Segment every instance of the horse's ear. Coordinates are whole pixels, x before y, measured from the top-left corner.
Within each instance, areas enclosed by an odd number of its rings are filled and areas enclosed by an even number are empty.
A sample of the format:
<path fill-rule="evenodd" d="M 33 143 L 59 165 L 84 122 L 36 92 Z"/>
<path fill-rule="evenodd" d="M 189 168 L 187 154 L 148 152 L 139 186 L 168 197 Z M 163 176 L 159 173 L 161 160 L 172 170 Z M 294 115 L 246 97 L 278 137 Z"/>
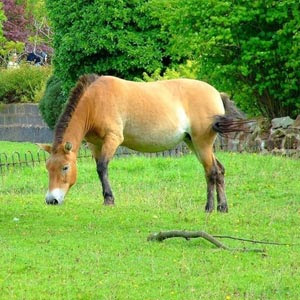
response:
<path fill-rule="evenodd" d="M 41 149 L 49 153 L 51 153 L 52 147 L 51 145 L 45 144 L 41 144 L 37 143 L 36 145 Z"/>
<path fill-rule="evenodd" d="M 69 153 L 72 149 L 73 146 L 71 142 L 66 142 L 64 146 L 64 151 L 67 153 Z"/>

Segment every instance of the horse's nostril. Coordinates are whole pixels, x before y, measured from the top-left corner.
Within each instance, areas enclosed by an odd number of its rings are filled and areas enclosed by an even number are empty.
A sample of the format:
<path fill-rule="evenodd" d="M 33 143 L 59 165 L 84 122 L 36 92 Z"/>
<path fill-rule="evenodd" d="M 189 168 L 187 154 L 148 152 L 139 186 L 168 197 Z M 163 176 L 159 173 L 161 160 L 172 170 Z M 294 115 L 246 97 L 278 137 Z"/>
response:
<path fill-rule="evenodd" d="M 49 205 L 57 205 L 59 203 L 57 199 L 53 199 L 49 201 L 47 201 L 45 202 Z"/>

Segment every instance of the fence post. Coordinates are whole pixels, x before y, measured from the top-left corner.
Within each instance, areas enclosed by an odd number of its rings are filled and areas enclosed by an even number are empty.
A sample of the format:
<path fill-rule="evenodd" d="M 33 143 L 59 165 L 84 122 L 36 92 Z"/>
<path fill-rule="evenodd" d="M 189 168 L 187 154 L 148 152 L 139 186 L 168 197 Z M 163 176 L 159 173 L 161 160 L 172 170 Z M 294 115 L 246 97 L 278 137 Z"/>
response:
<path fill-rule="evenodd" d="M 15 150 L 12 154 L 12 166 L 15 167 L 17 165 L 21 165 L 21 160 L 20 153 L 16 151 Z M 17 158 L 18 162 L 15 162 L 15 156 L 17 156 Z"/>

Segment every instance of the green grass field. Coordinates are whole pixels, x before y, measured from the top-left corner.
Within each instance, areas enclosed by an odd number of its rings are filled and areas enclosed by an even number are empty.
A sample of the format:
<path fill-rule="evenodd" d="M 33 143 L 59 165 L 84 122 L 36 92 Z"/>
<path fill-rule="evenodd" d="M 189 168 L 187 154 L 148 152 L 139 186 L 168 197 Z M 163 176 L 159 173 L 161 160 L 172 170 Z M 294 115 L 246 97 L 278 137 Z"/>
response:
<path fill-rule="evenodd" d="M 161 242 L 147 242 L 147 237 L 150 233 L 171 229 L 202 230 L 214 234 L 224 234 L 240 237 L 300 244 L 300 161 L 277 157 L 242 154 L 218 153 L 218 157 L 226 167 L 226 177 L 229 214 L 212 213 L 208 215 L 204 213 L 206 197 L 206 185 L 202 168 L 193 155 L 177 158 L 149 158 L 139 157 L 117 158 L 110 164 L 110 178 L 116 199 L 116 207 L 104 207 L 94 163 L 89 158 L 78 163 L 79 175 L 77 183 L 67 195 L 65 204 L 61 206 L 48 206 L 43 203 L 48 180 L 44 163 L 34 168 L 26 167 L 5 173 L 0 178 L 0 299 L 189 299 L 300 299 L 300 246 L 253 245 L 235 241 L 223 240 L 228 246 L 266 249 L 266 254 L 228 251 L 218 249 L 203 239 L 186 240 L 182 239 L 172 239 Z M 21 151 L 34 150 L 36 146 L 0 142 L 0 151 L 12 152 L 17 148 Z"/>

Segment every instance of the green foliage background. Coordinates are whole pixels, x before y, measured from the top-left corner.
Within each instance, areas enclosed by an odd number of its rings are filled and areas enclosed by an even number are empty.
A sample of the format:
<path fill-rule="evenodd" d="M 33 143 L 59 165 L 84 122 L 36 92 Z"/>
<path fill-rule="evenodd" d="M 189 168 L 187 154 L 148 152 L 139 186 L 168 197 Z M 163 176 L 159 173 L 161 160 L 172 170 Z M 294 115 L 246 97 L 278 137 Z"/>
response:
<path fill-rule="evenodd" d="M 259 112 L 271 118 L 288 115 L 295 117 L 300 111 L 300 6 L 299 1 L 293 0 L 275 1 L 271 0 L 241 1 L 223 1 L 215 0 L 211 1 L 195 0 L 182 1 L 178 0 L 152 0 L 153 10 L 153 15 L 159 18 L 164 32 L 170 36 L 168 47 L 168 53 L 173 57 L 181 58 L 187 56 L 199 62 L 200 67 L 198 77 L 206 79 L 220 90 L 224 90 L 231 93 L 242 108 L 251 113 Z"/>
<path fill-rule="evenodd" d="M 81 74 L 88 73 L 108 74 L 128 79 L 142 78 L 146 80 L 175 78 L 184 76 L 203 80 L 230 94 L 239 107 L 250 115 L 262 115 L 271 118 L 289 115 L 295 118 L 300 112 L 300 3 L 295 0 L 274 1 L 270 0 L 241 1 L 201 0 L 144 0 L 96 0 L 91 3 L 80 0 L 46 0 L 48 12 L 55 35 L 54 39 L 55 57 L 54 62 L 55 74 L 62 82 L 62 89 L 66 96 Z M 188 71 L 188 62 L 192 62 Z"/>
<path fill-rule="evenodd" d="M 122 1 L 96 0 L 91 4 L 78 0 L 50 0 L 46 2 L 55 35 L 54 39 L 55 57 L 54 62 L 56 75 L 63 80 L 63 88 L 67 92 L 81 74 L 94 72 L 100 74 L 116 75 L 125 78 L 132 79 L 136 76 L 140 76 L 145 71 L 151 73 L 164 66 L 164 43 L 157 18 L 151 17 L 147 1 L 139 0 Z"/>

